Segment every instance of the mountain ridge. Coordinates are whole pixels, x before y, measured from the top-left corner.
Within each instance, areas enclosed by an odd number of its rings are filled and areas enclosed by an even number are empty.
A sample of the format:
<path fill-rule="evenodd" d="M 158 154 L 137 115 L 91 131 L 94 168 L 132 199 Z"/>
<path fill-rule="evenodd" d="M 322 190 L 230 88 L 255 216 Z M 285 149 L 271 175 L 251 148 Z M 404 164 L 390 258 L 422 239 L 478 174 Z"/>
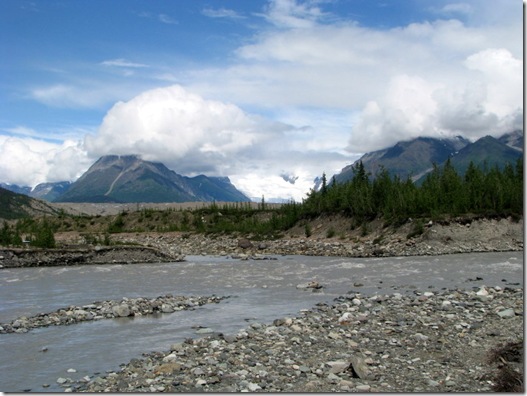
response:
<path fill-rule="evenodd" d="M 203 175 L 192 177 L 182 176 L 169 169 L 162 163 L 142 160 L 138 155 L 108 155 L 100 158 L 63 194 L 54 202 L 105 202 L 124 203 L 147 202 L 184 202 L 207 201 L 248 201 L 249 197 L 237 190 L 227 177 L 210 177 Z"/>
<path fill-rule="evenodd" d="M 419 137 L 411 140 L 398 142 L 394 146 L 364 154 L 360 159 L 345 167 L 338 173 L 333 176 L 335 181 L 341 183 L 348 181 L 353 178 L 355 165 L 362 162 L 367 173 L 373 178 L 381 168 L 385 169 L 393 176 L 397 176 L 403 179 L 410 177 L 414 182 L 423 178 L 432 170 L 434 164 L 443 165 L 449 157 L 453 166 L 459 173 L 463 174 L 471 161 L 477 166 L 497 166 L 502 167 L 508 162 L 512 162 L 523 155 L 523 131 L 517 130 L 510 133 L 505 134 L 498 138 L 487 136 L 472 142 L 461 136 L 448 139 L 442 139 L 427 137 Z"/>

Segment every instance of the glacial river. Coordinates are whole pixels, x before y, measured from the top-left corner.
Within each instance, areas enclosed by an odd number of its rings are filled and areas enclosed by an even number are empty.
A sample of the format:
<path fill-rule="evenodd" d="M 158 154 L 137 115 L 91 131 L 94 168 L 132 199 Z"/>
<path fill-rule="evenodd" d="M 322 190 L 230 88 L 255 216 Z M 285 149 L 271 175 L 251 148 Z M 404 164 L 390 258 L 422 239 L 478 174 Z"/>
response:
<path fill-rule="evenodd" d="M 63 389 L 55 381 L 60 377 L 75 379 L 119 369 L 119 365 L 146 352 L 168 350 L 170 345 L 190 337 L 199 337 L 194 327 L 203 326 L 227 334 L 234 334 L 252 322 L 269 323 L 278 318 L 295 315 L 302 309 L 310 308 L 319 302 L 331 302 L 334 298 L 352 291 L 366 295 L 438 291 L 444 288 L 470 288 L 483 286 L 523 287 L 523 252 L 506 252 L 436 256 L 388 258 L 353 258 L 286 256 L 274 256 L 275 260 L 244 261 L 208 256 L 188 256 L 186 262 L 177 263 L 0 269 L 0 322 L 5 323 L 18 317 L 53 311 L 71 305 L 84 305 L 97 301 L 135 297 L 156 297 L 170 293 L 174 295 L 206 295 L 231 296 L 218 304 L 209 304 L 195 310 L 133 318 L 123 318 L 36 329 L 24 334 L 0 334 L 0 392 L 59 392 Z M 297 289 L 296 285 L 315 280 L 324 286 L 320 293 Z"/>

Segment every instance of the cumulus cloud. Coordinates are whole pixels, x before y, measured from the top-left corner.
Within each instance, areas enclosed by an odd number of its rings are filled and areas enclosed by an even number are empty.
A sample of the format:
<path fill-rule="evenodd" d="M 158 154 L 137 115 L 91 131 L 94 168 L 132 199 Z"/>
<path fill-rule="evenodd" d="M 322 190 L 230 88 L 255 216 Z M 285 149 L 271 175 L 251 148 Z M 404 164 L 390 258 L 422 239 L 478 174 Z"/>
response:
<path fill-rule="evenodd" d="M 252 197 L 276 197 L 287 189 L 286 197 L 301 200 L 313 184 L 313 179 L 321 165 L 312 161 L 318 156 L 333 168 L 338 168 L 344 161 L 342 155 L 325 152 L 310 151 L 308 146 L 319 137 L 312 130 L 299 128 L 249 113 L 232 104 L 206 99 L 177 85 L 145 91 L 128 102 L 119 102 L 108 111 L 97 133 L 85 136 L 84 146 L 89 156 L 95 158 L 108 154 L 127 154 L 138 153 L 146 160 L 162 162 L 177 173 L 192 176 L 202 173 L 212 176 L 229 176 L 236 186 Z M 280 176 L 285 172 L 297 178 L 294 187 Z"/>
<path fill-rule="evenodd" d="M 438 82 L 427 81 L 420 77 L 403 75 L 394 77 L 390 82 L 385 93 L 381 98 L 368 102 L 361 112 L 357 124 L 353 127 L 348 149 L 355 152 L 359 150 L 370 151 L 390 146 L 398 141 L 422 136 L 443 137 L 462 135 L 474 140 L 485 135 L 499 136 L 505 133 L 522 128 L 522 62 L 505 49 L 487 49 L 471 55 L 463 62 L 467 78 L 460 82 L 455 80 Z"/>
<path fill-rule="evenodd" d="M 242 153 L 245 149 L 267 142 L 291 127 L 246 114 L 237 106 L 217 101 L 207 100 L 198 95 L 189 92 L 179 85 L 149 90 L 126 102 L 119 102 L 108 111 L 97 134 L 86 136 L 85 147 L 90 155 L 141 153 L 145 159 L 154 159 L 179 164 L 185 171 L 215 166 L 218 173 L 223 173 L 223 161 L 226 157 Z M 190 157 L 192 161 L 181 161 Z"/>
<path fill-rule="evenodd" d="M 75 180 L 86 170 L 90 163 L 84 151 L 78 142 L 67 140 L 60 144 L 47 142 L 42 140 L 29 137 L 12 137 L 0 135 L 0 172 L 3 182 L 33 187 L 40 183 L 47 182 L 55 182 L 67 180 Z"/>

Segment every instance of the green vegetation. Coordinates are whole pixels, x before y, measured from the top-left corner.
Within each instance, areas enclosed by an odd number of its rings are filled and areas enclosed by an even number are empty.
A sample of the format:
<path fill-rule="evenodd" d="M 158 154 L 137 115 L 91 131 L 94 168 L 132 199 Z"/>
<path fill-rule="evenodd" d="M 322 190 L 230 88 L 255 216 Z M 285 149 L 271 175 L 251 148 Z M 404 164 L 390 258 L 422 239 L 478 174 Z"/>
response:
<path fill-rule="evenodd" d="M 253 239 L 271 239 L 280 238 L 284 232 L 295 226 L 303 227 L 305 236 L 310 237 L 313 233 L 310 221 L 319 217 L 336 215 L 349 218 L 349 230 L 359 229 L 361 237 L 371 233 L 372 221 L 378 219 L 386 226 L 398 227 L 412 218 L 413 226 L 407 237 L 418 236 L 424 232 L 424 219 L 440 220 L 459 216 L 512 217 L 519 220 L 523 213 L 523 162 L 521 158 L 514 166 L 510 164 L 501 169 L 497 167 L 481 169 L 470 163 L 464 176 L 459 175 L 448 160 L 442 168 L 435 166 L 421 184 L 415 184 L 410 179 L 402 180 L 382 168 L 373 179 L 366 172 L 361 161 L 354 166 L 352 179 L 346 183 L 327 182 L 324 174 L 320 191 L 312 190 L 301 204 L 293 202 L 280 205 L 267 204 L 264 198 L 257 204 L 247 202 L 218 205 L 214 202 L 200 209 L 188 210 L 168 208 L 164 210 L 144 209 L 128 212 L 124 211 L 114 216 L 72 216 L 60 211 L 58 215 L 41 218 L 23 218 L 9 224 L 5 221 L 0 231 L 0 245 L 21 245 L 23 237 L 36 247 L 55 247 L 54 232 L 79 231 L 87 243 L 109 245 L 110 234 L 126 232 L 194 232 L 212 234 L 241 234 Z M 331 227 L 326 230 L 326 238 L 334 238 L 338 231 Z M 345 239 L 343 231 L 339 230 L 339 238 Z"/>
<path fill-rule="evenodd" d="M 372 181 L 361 162 L 354 166 L 354 176 L 350 182 L 343 184 L 333 182 L 328 185 L 323 184 L 320 191 L 311 191 L 308 197 L 302 204 L 301 215 L 312 218 L 325 214 L 339 213 L 354 219 L 356 224 L 382 217 L 387 224 L 399 224 L 409 218 L 438 218 L 445 215 L 457 216 L 469 214 L 476 214 L 488 216 L 520 216 L 523 212 L 523 160 L 519 159 L 514 167 L 510 164 L 506 165 L 502 172 L 497 166 L 488 170 L 478 168 L 471 162 L 463 178 L 459 175 L 448 160 L 441 169 L 436 164 L 420 186 L 413 183 L 410 178 L 402 180 L 396 176 L 391 178 L 387 170 L 382 169 Z"/>
<path fill-rule="evenodd" d="M 26 219 L 19 221 L 13 226 L 8 225 L 8 223 L 4 221 L 3 226 L 0 232 L 0 245 L 9 246 L 19 246 L 23 245 L 23 241 L 21 235 L 25 234 L 25 241 L 28 242 L 31 246 L 43 248 L 54 248 L 56 245 L 54 235 L 54 228 L 50 221 L 46 218 L 39 222 L 31 219 Z"/>

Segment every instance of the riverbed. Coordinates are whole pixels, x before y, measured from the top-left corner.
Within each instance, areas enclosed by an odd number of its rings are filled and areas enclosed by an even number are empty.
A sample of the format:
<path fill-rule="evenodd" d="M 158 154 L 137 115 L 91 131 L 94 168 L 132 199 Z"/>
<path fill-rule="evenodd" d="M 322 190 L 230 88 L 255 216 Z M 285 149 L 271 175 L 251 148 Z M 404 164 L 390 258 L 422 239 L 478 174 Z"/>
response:
<path fill-rule="evenodd" d="M 0 272 L 0 322 L 8 322 L 18 317 L 53 311 L 71 305 L 83 305 L 98 301 L 136 297 L 154 297 L 170 293 L 174 295 L 216 295 L 230 297 L 220 303 L 205 305 L 194 310 L 134 318 L 123 318 L 36 329 L 24 334 L 0 334 L 0 349 L 2 353 L 0 376 L 1 391 L 16 392 L 27 390 L 38 392 L 63 390 L 56 381 L 59 377 L 75 379 L 119 369 L 119 365 L 148 352 L 168 349 L 170 345 L 190 337 L 199 337 L 198 330 L 202 326 L 226 334 L 232 334 L 254 322 L 268 323 L 277 318 L 295 314 L 320 302 L 328 302 L 351 291 L 366 295 L 399 293 L 404 294 L 453 288 L 469 289 L 482 286 L 523 287 L 523 252 L 504 252 L 420 257 L 358 258 L 288 256 L 270 256 L 271 260 L 237 260 L 226 257 L 188 256 L 185 262 L 157 264 L 107 265 L 5 269 Z M 311 281 L 317 282 L 324 287 L 317 291 L 296 287 Z"/>

